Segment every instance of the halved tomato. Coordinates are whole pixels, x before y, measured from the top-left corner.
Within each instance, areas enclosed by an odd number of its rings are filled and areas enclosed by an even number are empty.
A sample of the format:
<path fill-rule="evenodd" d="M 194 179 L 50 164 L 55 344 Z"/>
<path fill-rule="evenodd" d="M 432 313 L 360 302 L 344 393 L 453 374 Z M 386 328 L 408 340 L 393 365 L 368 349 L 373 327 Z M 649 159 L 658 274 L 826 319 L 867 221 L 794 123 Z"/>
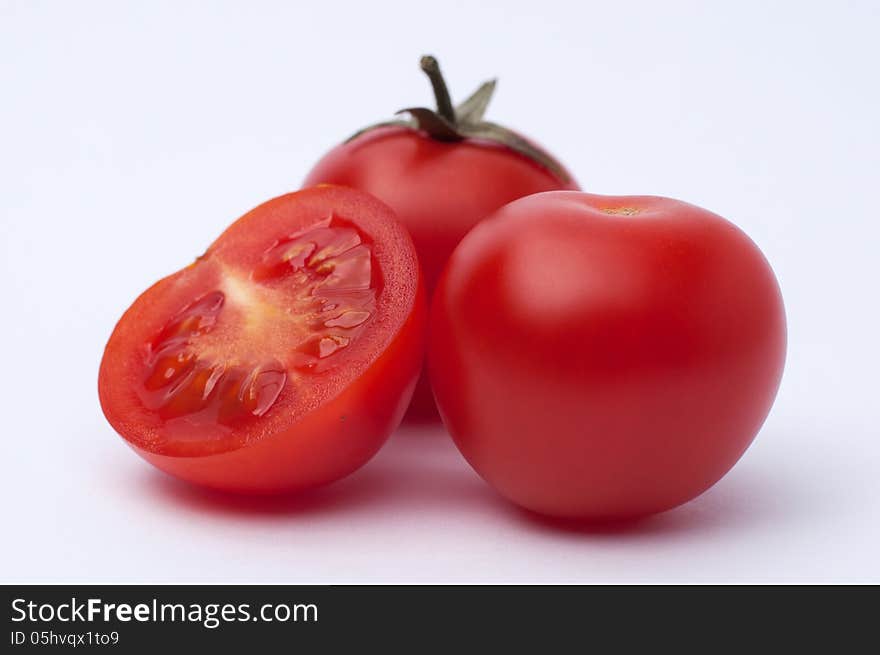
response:
<path fill-rule="evenodd" d="M 166 472 L 195 483 L 233 491 L 268 492 L 303 488 L 335 480 L 359 468 L 376 452 L 398 424 L 410 399 L 421 362 L 425 319 L 424 293 L 417 258 L 410 238 L 388 207 L 365 193 L 341 187 L 324 185 L 272 199 L 234 222 L 196 262 L 157 283 L 140 296 L 119 321 L 105 349 L 99 375 L 99 395 L 106 418 L 140 455 Z"/>

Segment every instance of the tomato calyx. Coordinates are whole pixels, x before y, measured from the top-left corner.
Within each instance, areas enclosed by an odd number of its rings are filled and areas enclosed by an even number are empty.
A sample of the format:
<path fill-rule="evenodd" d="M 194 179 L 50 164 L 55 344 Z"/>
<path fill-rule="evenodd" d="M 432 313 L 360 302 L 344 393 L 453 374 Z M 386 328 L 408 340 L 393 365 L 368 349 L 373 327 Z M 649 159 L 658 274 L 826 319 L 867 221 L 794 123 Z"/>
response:
<path fill-rule="evenodd" d="M 420 66 L 431 82 L 437 107 L 433 109 L 422 107 L 410 107 L 399 110 L 395 115 L 408 114 L 410 118 L 382 122 L 366 127 L 353 135 L 345 142 L 349 142 L 374 129 L 393 126 L 403 127 L 419 131 L 438 141 L 455 142 L 470 139 L 482 140 L 502 145 L 526 157 L 549 171 L 563 183 L 568 183 L 572 180 L 564 167 L 548 153 L 506 127 L 483 119 L 497 84 L 496 78 L 486 81 L 464 101 L 457 106 L 453 106 L 450 94 L 436 58 L 430 55 L 421 56 Z"/>

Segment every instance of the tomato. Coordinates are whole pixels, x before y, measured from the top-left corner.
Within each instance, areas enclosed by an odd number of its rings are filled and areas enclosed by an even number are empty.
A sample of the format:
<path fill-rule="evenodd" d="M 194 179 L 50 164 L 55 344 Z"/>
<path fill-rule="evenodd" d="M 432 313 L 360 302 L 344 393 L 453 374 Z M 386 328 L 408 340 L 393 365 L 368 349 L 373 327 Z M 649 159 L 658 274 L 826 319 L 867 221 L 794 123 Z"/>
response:
<path fill-rule="evenodd" d="M 429 353 L 431 379 L 442 416 L 464 457 L 489 484 L 514 503 L 545 515 L 594 520 L 631 518 L 672 508 L 697 496 L 721 478 L 748 448 L 772 406 L 783 369 L 786 339 L 784 309 L 776 279 L 763 255 L 744 233 L 721 217 L 686 203 L 658 197 L 611 197 L 572 192 L 547 192 L 511 202 L 471 231 L 454 252 L 433 298 Z"/>
<path fill-rule="evenodd" d="M 483 218 L 510 201 L 537 192 L 559 189 L 576 189 L 577 185 L 562 165 L 539 147 L 522 137 L 497 125 L 485 122 L 482 117 L 494 89 L 494 81 L 485 84 L 467 100 L 454 109 L 437 63 L 432 57 L 423 57 L 422 64 L 434 87 L 438 108 L 436 112 L 425 108 L 408 108 L 412 121 L 387 123 L 363 130 L 331 151 L 317 163 L 305 180 L 305 186 L 326 182 L 345 185 L 367 191 L 390 205 L 411 234 L 419 256 L 429 294 L 434 288 L 449 255 L 465 234 Z M 426 379 L 419 384 L 411 413 L 411 417 L 424 419 L 437 416 Z"/>
<path fill-rule="evenodd" d="M 329 482 L 352 472 L 371 458 L 398 424 L 409 401 L 423 357 L 425 298 L 412 241 L 387 206 L 359 191 L 326 185 L 276 198 L 257 207 L 232 224 L 194 263 L 153 285 L 125 312 L 108 341 L 99 372 L 99 396 L 106 418 L 136 452 L 162 470 L 189 481 L 215 488 L 244 492 L 270 492 L 298 489 Z"/>

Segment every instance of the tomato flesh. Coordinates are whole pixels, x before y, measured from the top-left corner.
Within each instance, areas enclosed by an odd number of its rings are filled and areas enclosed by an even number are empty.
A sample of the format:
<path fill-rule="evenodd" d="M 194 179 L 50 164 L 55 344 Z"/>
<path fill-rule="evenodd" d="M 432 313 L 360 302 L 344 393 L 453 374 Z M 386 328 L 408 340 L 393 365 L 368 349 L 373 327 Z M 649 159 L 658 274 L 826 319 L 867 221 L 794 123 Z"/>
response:
<path fill-rule="evenodd" d="M 417 263 L 411 242 L 388 208 L 355 190 L 323 187 L 272 200 L 239 220 L 197 262 L 162 281 L 142 295 L 121 320 L 107 346 L 99 381 L 102 404 L 111 423 L 136 449 L 166 470 L 214 486 L 256 491 L 298 487 L 324 481 L 291 461 L 288 476 L 278 471 L 274 480 L 238 476 L 234 462 L 206 475 L 196 470 L 198 460 L 251 447 L 260 441 L 298 440 L 297 422 L 311 412 L 321 415 L 323 403 L 350 390 L 387 405 L 371 410 L 386 419 L 379 435 L 372 417 L 357 420 L 361 407 L 351 409 L 349 439 L 379 445 L 393 428 L 417 374 L 424 308 Z M 363 373 L 386 356 L 404 368 L 384 384 Z M 176 458 L 190 458 L 186 466 L 168 465 Z M 340 471 L 349 472 L 354 462 L 340 461 Z M 327 421 L 340 421 L 340 416 L 326 416 Z"/>
<path fill-rule="evenodd" d="M 212 332 L 225 299 L 223 292 L 216 291 L 208 294 L 187 307 L 181 315 L 173 320 L 156 341 L 150 344 L 145 381 L 140 393 L 144 406 L 157 412 L 161 418 L 167 421 L 184 416 L 197 415 L 199 421 L 232 425 L 238 420 L 251 416 L 261 416 L 272 406 L 287 381 L 287 373 L 283 365 L 274 359 L 256 364 L 251 361 L 242 362 L 226 357 L 219 361 L 202 343 Z M 186 431 L 183 427 L 180 435 L 185 438 Z"/>

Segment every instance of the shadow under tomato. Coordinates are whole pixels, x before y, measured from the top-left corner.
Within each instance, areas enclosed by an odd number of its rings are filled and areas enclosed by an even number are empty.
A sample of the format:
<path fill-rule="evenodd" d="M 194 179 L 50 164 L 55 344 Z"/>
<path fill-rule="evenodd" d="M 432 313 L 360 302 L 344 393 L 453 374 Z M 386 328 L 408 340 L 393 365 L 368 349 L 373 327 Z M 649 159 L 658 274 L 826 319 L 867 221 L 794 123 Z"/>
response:
<path fill-rule="evenodd" d="M 604 539 L 630 540 L 721 532 L 745 532 L 754 528 L 765 528 L 770 524 L 780 526 L 788 522 L 801 520 L 805 515 L 814 516 L 834 509 L 826 505 L 832 500 L 826 497 L 819 499 L 806 488 L 795 466 L 777 466 L 771 471 L 744 461 L 711 488 L 696 498 L 680 506 L 655 515 L 615 521 L 586 521 L 548 517 L 517 507 L 512 507 L 513 518 L 527 528 L 541 532 Z"/>
<path fill-rule="evenodd" d="M 453 445 L 440 428 L 418 430 L 404 426 L 371 462 L 350 477 L 318 489 L 282 496 L 246 496 L 203 489 L 174 479 L 158 472 L 146 471 L 142 481 L 152 495 L 179 507 L 247 520 L 288 520 L 308 517 L 332 520 L 374 514 L 417 515 L 479 515 L 484 522 L 497 524 L 500 530 L 513 529 L 565 538 L 637 540 L 728 531 L 743 531 L 770 523 L 783 523 L 819 509 L 809 494 L 799 493 L 796 466 L 762 471 L 755 463 L 744 462 L 699 498 L 661 514 L 624 521 L 586 522 L 545 517 L 518 507 L 501 498 L 469 468 Z"/>
<path fill-rule="evenodd" d="M 498 502 L 491 491 L 469 468 L 446 436 L 432 434 L 443 428 L 428 430 L 400 430 L 371 462 L 347 478 L 319 488 L 282 495 L 242 495 L 203 488 L 183 482 L 155 470 L 146 470 L 142 482 L 151 494 L 176 505 L 214 513 L 250 517 L 287 517 L 295 515 L 348 515 L 371 511 L 417 511 L 438 510 L 456 512 L 466 508 Z"/>
<path fill-rule="evenodd" d="M 713 526 L 730 525 L 729 516 L 725 517 L 726 511 L 719 512 L 695 511 L 681 506 L 659 514 L 630 518 L 593 520 L 585 519 L 574 519 L 546 516 L 518 507 L 513 508 L 515 519 L 529 527 L 540 531 L 597 537 L 623 537 L 634 538 L 677 533 L 689 533 L 711 530 Z M 691 502 L 701 503 L 699 499 Z"/>

